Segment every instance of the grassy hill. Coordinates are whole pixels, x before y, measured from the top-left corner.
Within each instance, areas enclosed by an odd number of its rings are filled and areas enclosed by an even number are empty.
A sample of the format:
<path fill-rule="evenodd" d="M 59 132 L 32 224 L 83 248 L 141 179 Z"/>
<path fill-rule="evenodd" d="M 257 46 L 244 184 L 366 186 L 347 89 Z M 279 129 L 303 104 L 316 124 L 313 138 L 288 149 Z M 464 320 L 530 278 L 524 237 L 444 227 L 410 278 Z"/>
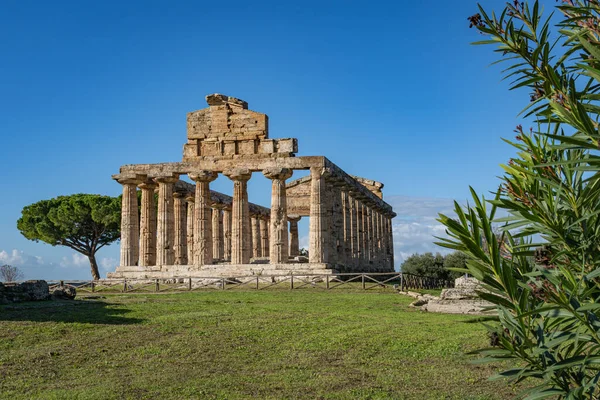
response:
<path fill-rule="evenodd" d="M 281 398 L 332 399 L 501 399 L 513 397 L 514 390 L 504 382 L 487 380 L 495 371 L 493 366 L 472 364 L 465 352 L 488 345 L 485 329 L 471 317 L 423 313 L 408 307 L 411 299 L 393 293 L 316 291 L 308 289 L 292 291 L 223 291 L 159 294 L 108 295 L 104 298 L 65 302 L 30 303 L 0 307 L 0 398 L 23 399 L 212 399 Z"/>

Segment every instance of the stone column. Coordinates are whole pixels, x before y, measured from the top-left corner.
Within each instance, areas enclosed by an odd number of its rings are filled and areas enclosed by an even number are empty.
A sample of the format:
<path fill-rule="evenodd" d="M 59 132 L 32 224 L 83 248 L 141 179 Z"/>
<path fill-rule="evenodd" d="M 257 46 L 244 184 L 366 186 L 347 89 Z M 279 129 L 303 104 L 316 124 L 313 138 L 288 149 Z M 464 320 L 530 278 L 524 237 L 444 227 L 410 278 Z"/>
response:
<path fill-rule="evenodd" d="M 372 268 L 373 256 L 373 247 L 374 241 L 373 232 L 373 228 L 372 209 L 370 205 L 366 207 L 366 233 L 367 231 L 366 237 L 367 255 L 370 268 Z"/>
<path fill-rule="evenodd" d="M 190 195 L 186 197 L 187 205 L 187 212 L 186 231 L 187 235 L 186 239 L 187 247 L 187 261 L 188 265 L 193 264 L 194 256 L 194 224 L 195 206 L 194 197 Z"/>
<path fill-rule="evenodd" d="M 236 169 L 224 172 L 234 183 L 232 211 L 232 225 L 231 264 L 249 264 L 251 252 L 249 246 L 250 229 L 249 222 L 249 209 L 247 187 L 247 183 L 250 178 L 252 173 L 246 169 Z"/>
<path fill-rule="evenodd" d="M 326 192 L 325 177 L 328 173 L 324 168 L 314 167 L 310 169 L 311 182 L 309 234 L 309 261 L 312 263 L 328 263 L 330 250 L 327 245 L 330 241 L 329 237 L 328 220 L 328 200 Z"/>
<path fill-rule="evenodd" d="M 384 245 L 385 239 L 383 233 L 384 217 L 382 213 L 378 211 L 377 213 L 378 221 L 377 225 L 378 229 L 378 263 L 381 269 L 385 266 L 385 261 L 384 263 L 385 258 Z"/>
<path fill-rule="evenodd" d="M 302 217 L 293 215 L 291 215 L 288 216 L 289 226 L 290 242 L 289 247 L 289 256 L 293 258 L 299 255 L 299 242 L 298 223 Z"/>
<path fill-rule="evenodd" d="M 342 203 L 343 225 L 343 244 L 344 262 L 347 267 L 351 267 L 353 263 L 352 250 L 351 214 L 349 194 L 347 191 L 343 190 L 342 192 Z"/>
<path fill-rule="evenodd" d="M 194 265 L 199 266 L 213 263 L 211 204 L 210 189 L 209 184 L 217 178 L 218 174 L 212 171 L 201 170 L 189 174 L 190 179 L 196 182 L 195 195 L 194 237 Z"/>
<path fill-rule="evenodd" d="M 259 217 L 258 215 L 253 215 L 251 218 L 252 243 L 253 247 L 252 249 L 253 257 L 256 258 L 267 256 L 262 254 L 261 247 L 262 243 L 261 242 L 261 237 Z"/>
<path fill-rule="evenodd" d="M 156 264 L 161 266 L 164 265 L 173 265 L 174 261 L 174 217 L 173 194 L 173 189 L 174 183 L 178 181 L 178 177 L 169 176 L 167 177 L 158 177 L 154 179 L 158 184 L 159 193 L 158 200 L 157 231 L 157 257 Z"/>
<path fill-rule="evenodd" d="M 357 223 L 357 248 L 358 266 L 361 272 L 364 270 L 363 265 L 365 258 L 365 250 L 364 246 L 365 242 L 364 240 L 365 236 L 364 227 L 363 222 L 364 224 L 363 215 L 364 207 L 360 200 L 356 199 Z"/>
<path fill-rule="evenodd" d="M 362 206 L 362 240 L 361 247 L 362 251 L 363 269 L 366 271 L 369 267 L 369 234 L 368 213 L 368 209 L 367 205 L 363 203 Z"/>
<path fill-rule="evenodd" d="M 356 201 L 351 192 L 349 195 L 349 207 L 351 238 L 351 254 L 352 264 L 355 269 L 358 265 L 358 254 L 357 237 L 358 233 L 357 231 L 358 227 L 357 222 L 357 212 Z"/>
<path fill-rule="evenodd" d="M 341 182 L 334 181 L 330 189 L 332 196 L 332 211 L 331 218 L 332 252 L 333 258 L 332 262 L 345 265 L 344 252 L 343 253 L 344 230 L 344 225 L 342 207 Z"/>
<path fill-rule="evenodd" d="M 139 250 L 139 229 L 137 187 L 139 181 L 135 179 L 118 179 L 118 182 L 123 185 L 121 216 L 120 266 L 133 266 L 138 264 Z"/>
<path fill-rule="evenodd" d="M 154 266 L 156 262 L 156 208 L 154 195 L 154 191 L 157 186 L 153 181 L 147 181 L 142 183 L 138 186 L 141 190 L 141 201 L 140 226 L 140 243 L 139 260 L 138 265 L 143 266 Z"/>
<path fill-rule="evenodd" d="M 388 254 L 389 260 L 388 260 L 390 267 L 391 270 L 394 270 L 395 267 L 394 262 L 394 251 L 393 232 L 392 221 L 392 217 L 388 217 L 388 233 L 387 231 L 388 238 Z"/>
<path fill-rule="evenodd" d="M 187 265 L 188 262 L 187 257 L 187 228 L 186 213 L 187 207 L 184 198 L 186 194 L 179 192 L 175 192 L 174 195 L 174 265 Z"/>
<path fill-rule="evenodd" d="M 224 260 L 231 260 L 231 242 L 232 244 L 231 230 L 232 224 L 231 209 L 227 207 L 223 209 L 223 248 L 224 246 L 223 256 Z"/>
<path fill-rule="evenodd" d="M 213 258 L 216 260 L 222 260 L 224 256 L 223 229 L 222 206 L 218 205 L 213 205 L 212 210 L 212 223 L 213 245 Z"/>
<path fill-rule="evenodd" d="M 288 233 L 287 210 L 286 187 L 285 180 L 291 177 L 293 172 L 291 169 L 283 168 L 269 168 L 262 172 L 267 178 L 272 180 L 271 212 L 270 235 L 270 250 L 269 255 L 271 264 L 287 263 L 289 255 L 288 246 Z"/>
<path fill-rule="evenodd" d="M 269 239 L 268 235 L 269 229 L 269 220 L 267 216 L 261 216 L 259 223 L 260 227 L 261 247 L 261 253 L 263 257 L 267 257 L 269 254 Z"/>

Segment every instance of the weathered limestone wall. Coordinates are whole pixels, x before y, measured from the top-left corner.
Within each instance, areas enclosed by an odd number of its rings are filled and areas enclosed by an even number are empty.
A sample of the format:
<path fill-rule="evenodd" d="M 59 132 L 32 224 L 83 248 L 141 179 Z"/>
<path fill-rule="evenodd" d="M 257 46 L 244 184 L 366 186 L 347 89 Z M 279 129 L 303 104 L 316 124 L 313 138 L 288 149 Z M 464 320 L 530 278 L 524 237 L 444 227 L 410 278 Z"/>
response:
<path fill-rule="evenodd" d="M 226 159 L 234 159 L 252 157 L 288 157 L 297 152 L 297 140 L 293 138 L 281 139 L 268 139 L 268 116 L 264 114 L 248 110 L 248 103 L 242 100 L 219 94 L 207 95 L 208 108 L 189 113 L 187 117 L 187 142 L 184 146 L 184 161 L 192 161 L 199 158 Z"/>

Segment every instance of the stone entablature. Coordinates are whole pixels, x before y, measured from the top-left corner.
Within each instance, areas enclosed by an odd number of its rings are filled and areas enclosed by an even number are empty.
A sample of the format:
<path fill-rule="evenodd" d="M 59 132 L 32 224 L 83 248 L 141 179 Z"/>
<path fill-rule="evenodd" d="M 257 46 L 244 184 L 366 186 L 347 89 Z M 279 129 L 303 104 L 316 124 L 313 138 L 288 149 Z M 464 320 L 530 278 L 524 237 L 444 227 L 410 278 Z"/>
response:
<path fill-rule="evenodd" d="M 266 115 L 247 110 L 247 102 L 222 95 L 211 95 L 207 97 L 208 108 L 188 114 L 188 137 L 182 162 L 124 165 L 113 178 L 123 185 L 121 263 L 112 277 L 172 277 L 186 270 L 186 276 L 199 277 L 220 272 L 229 277 L 234 270 L 240 275 L 255 271 L 254 264 L 261 264 L 261 269 L 291 273 L 298 270 L 359 272 L 394 271 L 391 219 L 396 215 L 382 197 L 382 183 L 350 175 L 323 156 L 296 157 L 297 139 L 282 139 L 277 143 L 268 138 L 268 119 Z M 271 209 L 249 203 L 246 185 L 256 171 L 272 181 Z M 299 264 L 298 221 L 303 217 L 310 217 L 308 264 Z M 220 174 L 227 176 L 233 184 L 233 197 L 210 190 L 210 184 Z M 295 170 L 309 170 L 311 175 L 286 184 Z M 141 210 L 138 209 L 137 188 L 142 190 Z M 178 179 L 186 175 L 195 183 L 191 184 Z M 154 192 L 158 192 L 158 203 L 154 201 Z"/>

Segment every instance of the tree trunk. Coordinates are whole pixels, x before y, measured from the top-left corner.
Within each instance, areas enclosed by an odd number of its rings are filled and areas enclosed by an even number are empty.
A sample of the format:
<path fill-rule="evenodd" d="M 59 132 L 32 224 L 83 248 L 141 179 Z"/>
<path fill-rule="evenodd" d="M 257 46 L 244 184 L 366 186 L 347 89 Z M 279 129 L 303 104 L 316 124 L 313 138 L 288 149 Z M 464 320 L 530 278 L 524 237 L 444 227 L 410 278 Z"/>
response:
<path fill-rule="evenodd" d="M 90 254 L 92 255 L 88 255 L 89 261 L 90 261 L 91 271 L 92 276 L 95 281 L 100 279 L 99 271 L 98 270 L 98 266 L 95 258 L 95 254 Z"/>

